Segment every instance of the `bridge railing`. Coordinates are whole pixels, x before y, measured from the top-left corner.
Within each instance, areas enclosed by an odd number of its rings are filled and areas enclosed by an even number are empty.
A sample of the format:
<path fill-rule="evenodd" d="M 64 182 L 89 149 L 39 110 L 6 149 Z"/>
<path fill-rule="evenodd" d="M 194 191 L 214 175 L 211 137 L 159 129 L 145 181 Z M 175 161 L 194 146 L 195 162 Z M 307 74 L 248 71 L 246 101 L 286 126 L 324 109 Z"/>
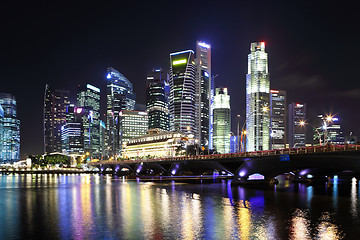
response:
<path fill-rule="evenodd" d="M 360 145 L 327 145 L 323 146 L 317 146 L 307 147 L 293 148 L 279 149 L 263 151 L 247 152 L 236 153 L 220 154 L 203 155 L 189 156 L 183 156 L 171 157 L 148 159 L 133 159 L 118 161 L 101 161 L 96 163 L 92 163 L 92 165 L 105 164 L 118 164 L 122 163 L 124 164 L 128 163 L 141 162 L 160 162 L 164 161 L 169 162 L 174 162 L 188 160 L 194 161 L 195 160 L 200 160 L 223 159 L 244 158 L 248 157 L 271 156 L 287 154 L 298 154 L 317 153 L 326 152 L 349 151 L 356 151 L 360 150 Z"/>

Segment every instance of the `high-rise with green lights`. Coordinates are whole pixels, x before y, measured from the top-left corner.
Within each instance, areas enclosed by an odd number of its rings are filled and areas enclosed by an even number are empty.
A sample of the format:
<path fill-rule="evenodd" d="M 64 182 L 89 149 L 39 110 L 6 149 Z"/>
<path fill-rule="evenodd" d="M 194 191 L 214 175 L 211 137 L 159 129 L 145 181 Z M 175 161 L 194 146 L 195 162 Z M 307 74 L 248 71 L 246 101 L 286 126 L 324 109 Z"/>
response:
<path fill-rule="evenodd" d="M 187 51 L 183 51 L 170 54 L 170 79 L 169 83 L 170 87 L 170 104 L 171 124 L 172 130 L 195 136 L 196 131 L 195 128 L 195 86 L 196 88 L 195 79 L 195 74 L 196 70 L 194 58 L 194 51 L 190 50 L 185 50 Z"/>
<path fill-rule="evenodd" d="M 246 128 L 247 132 L 246 139 L 246 151 L 253 151 L 270 150 L 270 110 L 269 112 L 270 104 L 270 83 L 268 69 L 268 56 L 265 50 L 265 42 L 256 42 L 251 44 L 250 50 L 251 52 L 248 56 L 248 72 L 246 76 Z"/>
<path fill-rule="evenodd" d="M 214 121 L 213 125 L 214 129 L 213 142 L 213 148 L 219 153 L 225 154 L 226 153 L 230 153 L 230 142 L 231 120 L 230 97 L 228 93 L 228 88 L 216 88 L 215 92 L 214 101 L 214 111 L 213 109 L 214 117 Z"/>

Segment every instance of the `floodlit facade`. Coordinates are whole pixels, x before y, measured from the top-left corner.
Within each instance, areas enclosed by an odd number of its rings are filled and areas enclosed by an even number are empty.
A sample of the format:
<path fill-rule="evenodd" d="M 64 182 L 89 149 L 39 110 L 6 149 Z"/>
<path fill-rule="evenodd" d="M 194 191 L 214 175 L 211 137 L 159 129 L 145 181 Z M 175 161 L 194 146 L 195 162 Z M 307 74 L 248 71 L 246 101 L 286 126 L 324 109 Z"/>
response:
<path fill-rule="evenodd" d="M 89 153 L 91 158 L 98 158 L 101 156 L 100 133 L 100 89 L 90 84 L 86 84 L 86 85 L 78 87 L 77 98 L 77 107 L 83 109 L 86 113 L 82 119 L 82 123 L 84 131 L 84 151 Z"/>
<path fill-rule="evenodd" d="M 196 66 L 196 74 L 195 97 L 195 129 L 196 131 L 195 138 L 199 140 L 200 146 L 206 149 L 212 148 L 212 135 L 213 131 L 212 126 L 213 118 L 212 114 L 213 102 L 213 87 L 211 79 L 211 45 L 203 42 L 197 41 L 196 46 L 196 56 L 195 60 Z"/>
<path fill-rule="evenodd" d="M 20 121 L 17 117 L 17 112 L 16 99 L 13 95 L 5 93 L 0 93 L 0 143 L 0 163 L 12 163 L 16 161 L 20 160 Z"/>
<path fill-rule="evenodd" d="M 65 123 L 66 119 L 66 110 L 70 103 L 69 98 L 69 91 L 65 90 L 51 89 L 47 84 L 45 88 L 44 107 L 44 152 L 47 154 L 62 151 L 61 128 Z"/>
<path fill-rule="evenodd" d="M 171 130 L 183 133 L 195 135 L 196 132 L 195 127 L 195 74 L 196 68 L 195 70 L 194 52 L 191 50 L 185 50 L 187 51 L 178 52 L 170 54 L 170 79 L 169 83 L 170 87 L 170 103 L 171 125 Z"/>
<path fill-rule="evenodd" d="M 287 120 L 287 109 L 286 96 L 286 92 L 281 90 L 270 90 L 270 103 L 271 125 L 271 135 L 270 133 L 271 141 L 271 149 L 282 149 L 286 147 L 287 139 L 287 127 L 288 129 Z"/>
<path fill-rule="evenodd" d="M 148 129 L 148 113 L 143 111 L 138 111 L 122 110 L 119 114 L 120 138 L 121 148 L 123 148 L 129 141 L 131 138 L 142 136 L 146 134 Z"/>
<path fill-rule="evenodd" d="M 135 94 L 133 91 L 133 84 L 123 75 L 119 72 L 113 68 L 109 67 L 107 70 L 106 80 L 107 78 L 107 117 L 106 122 L 107 132 L 105 140 L 106 140 L 105 144 L 107 149 L 108 156 L 115 156 L 120 154 L 121 146 L 121 139 L 119 133 L 120 129 L 119 120 L 119 113 L 123 110 L 133 110 L 135 106 Z"/>
<path fill-rule="evenodd" d="M 256 42 L 251 44 L 250 48 L 251 52 L 248 56 L 248 72 L 246 76 L 246 128 L 247 132 L 246 139 L 246 151 L 253 151 L 270 150 L 270 111 L 266 110 L 270 108 L 270 83 L 268 69 L 268 56 L 265 50 L 265 42 Z"/>
<path fill-rule="evenodd" d="M 290 104 L 289 105 L 289 109 L 288 113 L 289 119 L 288 124 L 289 122 L 289 136 L 288 140 L 290 149 L 292 147 L 305 147 L 306 143 L 306 125 L 301 127 L 300 122 L 306 120 L 306 104 L 304 103 L 292 103 Z"/>
<path fill-rule="evenodd" d="M 147 135 L 130 139 L 123 153 L 123 158 L 128 158 L 132 159 L 137 158 L 160 158 L 180 156 L 185 156 L 185 147 L 187 143 L 187 139 L 185 135 L 180 133 L 175 132 L 161 131 L 150 131 Z"/>
<path fill-rule="evenodd" d="M 214 125 L 213 145 L 214 149 L 219 153 L 225 154 L 226 153 L 230 153 L 230 140 L 231 132 L 230 134 L 231 126 L 231 118 L 230 99 L 227 88 L 216 88 L 215 92 L 214 101 L 214 122 L 213 127 Z"/>
<path fill-rule="evenodd" d="M 169 101 L 170 87 L 168 83 L 168 74 L 164 73 L 161 69 L 154 69 L 147 77 L 146 102 L 146 110 L 148 113 L 148 129 L 159 129 L 167 131 L 171 130 L 170 129 L 170 124 Z"/>

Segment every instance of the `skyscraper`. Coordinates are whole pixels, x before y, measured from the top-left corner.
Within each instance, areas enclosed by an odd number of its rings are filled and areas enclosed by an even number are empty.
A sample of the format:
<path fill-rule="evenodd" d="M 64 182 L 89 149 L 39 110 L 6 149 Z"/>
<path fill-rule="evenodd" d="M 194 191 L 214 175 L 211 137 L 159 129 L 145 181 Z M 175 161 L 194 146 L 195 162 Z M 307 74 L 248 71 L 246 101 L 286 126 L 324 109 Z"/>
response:
<path fill-rule="evenodd" d="M 121 149 L 122 149 L 123 145 L 129 142 L 130 139 L 136 137 L 142 136 L 146 134 L 148 129 L 148 113 L 143 111 L 138 111 L 122 110 L 119 115 L 120 137 L 121 145 Z"/>
<path fill-rule="evenodd" d="M 301 126 L 300 122 L 306 120 L 306 104 L 302 103 L 292 103 L 290 104 L 289 105 L 289 109 L 288 113 L 289 117 L 289 137 L 288 141 L 289 143 L 289 147 L 305 147 L 306 143 L 306 126 Z"/>
<path fill-rule="evenodd" d="M 230 152 L 231 120 L 230 98 L 227 88 L 216 88 L 214 99 L 214 127 L 213 146 L 216 151 L 220 153 L 228 153 Z"/>
<path fill-rule="evenodd" d="M 199 140 L 202 147 L 209 149 L 210 144 L 212 136 L 212 112 L 211 97 L 214 95 L 210 93 L 213 89 L 211 78 L 211 46 L 203 42 L 197 41 L 196 46 L 196 56 L 195 60 L 196 66 L 196 74 L 195 97 L 195 125 L 196 133 L 195 138 Z"/>
<path fill-rule="evenodd" d="M 61 127 L 65 124 L 66 118 L 66 110 L 70 103 L 69 98 L 69 91 L 65 90 L 51 89 L 47 84 L 45 88 L 44 107 L 44 153 L 62 152 Z"/>
<path fill-rule="evenodd" d="M 149 122 L 148 120 L 148 129 L 160 129 L 164 130 L 169 131 L 170 127 L 169 100 L 170 88 L 168 82 L 168 74 L 163 73 L 161 69 L 154 69 L 147 77 L 146 102 L 146 110 L 148 113 Z"/>
<path fill-rule="evenodd" d="M 0 114 L 0 132 L 1 130 L 0 137 L 1 137 L 0 142 L 1 142 L 0 147 L 0 162 L 5 163 L 11 163 L 20 160 L 20 121 L 17 117 L 16 100 L 14 96 L 10 94 L 4 93 L 0 93 L 0 107 L 1 105 Z"/>
<path fill-rule="evenodd" d="M 281 90 L 270 90 L 270 103 L 271 125 L 271 149 L 281 149 L 286 147 L 287 139 L 286 141 L 287 135 L 287 127 L 288 129 L 287 120 L 287 111 L 286 96 L 286 92 Z"/>
<path fill-rule="evenodd" d="M 251 52 L 248 56 L 248 72 L 246 76 L 246 128 L 247 132 L 246 151 L 253 151 L 270 150 L 270 114 L 268 110 L 270 106 L 270 85 L 268 69 L 268 57 L 265 51 L 265 42 L 256 42 L 251 44 L 250 48 Z"/>
<path fill-rule="evenodd" d="M 84 151 L 89 153 L 92 158 L 99 158 L 101 154 L 100 143 L 100 89 L 92 85 L 88 84 L 86 85 L 78 87 L 77 100 L 77 107 L 84 109 L 85 113 L 82 119 L 82 123 L 84 131 Z"/>
<path fill-rule="evenodd" d="M 106 77 L 108 82 L 107 85 L 107 125 L 106 123 L 107 131 L 106 144 L 109 157 L 120 154 L 121 145 L 119 133 L 119 115 L 120 111 L 125 110 L 133 110 L 135 105 L 135 93 L 133 93 L 133 86 L 131 82 L 123 75 L 119 72 L 113 68 L 109 67 L 107 70 L 107 74 Z"/>
<path fill-rule="evenodd" d="M 178 52 L 170 54 L 170 79 L 169 83 L 170 87 L 170 111 L 172 123 L 172 130 L 183 133 L 195 135 L 196 131 L 195 126 L 195 71 L 194 52 L 191 50 L 185 50 L 187 51 Z"/>
<path fill-rule="evenodd" d="M 83 118 L 84 112 L 83 108 L 78 108 L 71 104 L 67 107 L 66 116 L 66 122 L 61 128 L 62 150 L 63 154 L 72 154 L 79 155 L 84 154 L 84 130 L 82 118 Z"/>

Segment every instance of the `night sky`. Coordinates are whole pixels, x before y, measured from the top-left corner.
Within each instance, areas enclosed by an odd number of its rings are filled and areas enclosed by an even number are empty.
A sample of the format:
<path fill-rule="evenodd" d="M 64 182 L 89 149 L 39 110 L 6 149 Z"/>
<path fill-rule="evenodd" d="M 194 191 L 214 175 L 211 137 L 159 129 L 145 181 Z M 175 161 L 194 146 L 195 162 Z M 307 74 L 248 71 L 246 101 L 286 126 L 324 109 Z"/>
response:
<path fill-rule="evenodd" d="M 358 33 L 359 29 L 355 6 L 349 3 L 337 1 L 196 1 L 153 1 L 126 3 L 122 1 L 89 1 L 81 3 L 77 1 L 46 1 L 35 5 L 35 1 L 8 1 L 0 5 L 1 37 L 0 91 L 16 95 L 18 107 L 18 116 L 21 121 L 21 153 L 22 159 L 28 154 L 38 154 L 43 152 L 43 97 L 46 82 L 54 88 L 71 90 L 74 101 L 77 84 L 90 83 L 101 88 L 104 101 L 106 90 L 106 67 L 111 66 L 123 73 L 134 85 L 138 103 L 145 104 L 145 90 L 146 74 L 154 68 L 161 67 L 166 71 L 169 67 L 169 53 L 189 49 L 195 49 L 196 39 L 212 44 L 212 75 L 219 74 L 214 85 L 230 87 L 234 132 L 236 128 L 236 114 L 245 115 L 245 77 L 247 69 L 247 58 L 251 42 L 265 41 L 269 60 L 271 89 L 287 90 L 288 102 L 305 102 L 307 106 L 307 121 L 312 122 L 318 114 L 336 114 L 341 120 L 347 135 L 351 130 L 356 135 L 360 135 L 358 104 L 360 100 L 359 59 Z"/>

